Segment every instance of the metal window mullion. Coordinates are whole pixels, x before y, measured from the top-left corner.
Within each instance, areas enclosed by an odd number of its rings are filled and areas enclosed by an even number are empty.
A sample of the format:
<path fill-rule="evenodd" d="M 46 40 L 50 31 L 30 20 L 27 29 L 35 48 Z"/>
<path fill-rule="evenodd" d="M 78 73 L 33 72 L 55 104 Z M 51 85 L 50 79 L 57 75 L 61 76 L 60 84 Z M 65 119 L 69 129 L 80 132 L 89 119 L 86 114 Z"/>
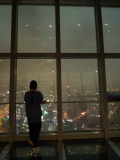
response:
<path fill-rule="evenodd" d="M 109 129 L 108 114 L 108 110 L 107 97 L 107 93 L 106 88 L 107 90 L 106 80 L 105 65 L 105 59 L 99 59 L 99 64 L 98 62 L 99 68 L 100 84 L 101 100 L 100 104 L 101 102 L 102 112 L 102 124 L 104 132 L 105 138 L 106 139 L 110 138 L 109 137 Z"/>
<path fill-rule="evenodd" d="M 57 120 L 58 118 L 58 141 L 62 141 L 63 140 L 62 135 L 62 99 L 61 101 L 62 97 L 61 82 L 61 60 L 60 45 L 60 13 L 59 0 L 57 0 L 56 3 L 55 8 L 56 28 L 56 59 L 57 75 L 57 100 L 58 104 L 57 105 L 58 115 Z"/>
<path fill-rule="evenodd" d="M 16 84 L 15 86 L 16 82 L 16 71 L 15 73 L 16 69 L 16 41 L 17 43 L 16 36 L 17 32 L 16 27 L 17 22 L 16 24 L 16 22 L 17 18 L 16 20 L 17 14 L 17 0 L 13 0 L 12 3 L 12 17 L 11 32 L 11 52 L 10 67 L 10 100 L 9 115 L 10 119 L 9 120 L 9 137 L 8 141 L 11 142 L 13 142 L 14 138 L 15 127 L 16 121 L 15 115 L 16 111 L 15 106 L 15 98 Z"/>
<path fill-rule="evenodd" d="M 107 88 L 106 81 L 105 64 L 104 46 L 103 35 L 102 20 L 101 5 L 100 1 L 96 0 L 95 1 L 95 10 L 96 26 L 97 43 L 97 47 L 99 56 L 98 61 L 99 77 L 100 90 L 101 100 L 100 102 L 102 111 L 102 123 L 104 134 L 104 138 L 107 139 L 109 138 L 109 133 L 108 116 L 108 110 L 106 88 Z"/>

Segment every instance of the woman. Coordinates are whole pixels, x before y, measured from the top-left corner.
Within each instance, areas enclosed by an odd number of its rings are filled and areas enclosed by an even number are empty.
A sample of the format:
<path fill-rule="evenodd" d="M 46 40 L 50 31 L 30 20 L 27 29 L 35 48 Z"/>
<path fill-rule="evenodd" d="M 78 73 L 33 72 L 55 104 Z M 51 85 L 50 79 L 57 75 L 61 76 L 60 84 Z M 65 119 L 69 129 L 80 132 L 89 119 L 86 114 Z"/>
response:
<path fill-rule="evenodd" d="M 34 80 L 33 79 L 30 83 L 30 90 L 25 93 L 24 99 L 25 103 L 26 115 L 28 120 L 29 130 L 30 138 L 29 143 L 32 147 L 37 148 L 38 144 L 39 132 L 40 134 L 41 128 L 41 120 L 42 112 L 40 103 L 41 104 L 45 104 L 46 102 L 46 100 L 43 100 L 43 96 L 41 92 L 39 91 L 37 91 L 37 82 Z"/>

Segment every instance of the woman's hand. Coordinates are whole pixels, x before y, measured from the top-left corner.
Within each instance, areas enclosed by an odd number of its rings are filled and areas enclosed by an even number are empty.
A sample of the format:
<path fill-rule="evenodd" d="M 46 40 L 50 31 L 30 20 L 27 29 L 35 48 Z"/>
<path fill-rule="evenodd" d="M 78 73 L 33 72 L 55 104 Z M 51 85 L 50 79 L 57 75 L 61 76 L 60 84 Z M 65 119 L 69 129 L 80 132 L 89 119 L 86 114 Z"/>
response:
<path fill-rule="evenodd" d="M 43 100 L 43 102 L 42 100 L 40 104 L 44 104 L 48 102 L 45 100 Z"/>

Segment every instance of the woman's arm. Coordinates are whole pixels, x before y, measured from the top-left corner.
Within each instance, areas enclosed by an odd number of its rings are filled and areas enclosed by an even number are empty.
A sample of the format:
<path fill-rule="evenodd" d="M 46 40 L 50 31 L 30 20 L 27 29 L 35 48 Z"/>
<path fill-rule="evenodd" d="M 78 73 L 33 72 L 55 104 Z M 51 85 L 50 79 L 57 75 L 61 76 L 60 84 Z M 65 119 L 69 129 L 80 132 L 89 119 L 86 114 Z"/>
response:
<path fill-rule="evenodd" d="M 44 104 L 48 101 L 44 100 L 40 102 L 40 104 Z"/>

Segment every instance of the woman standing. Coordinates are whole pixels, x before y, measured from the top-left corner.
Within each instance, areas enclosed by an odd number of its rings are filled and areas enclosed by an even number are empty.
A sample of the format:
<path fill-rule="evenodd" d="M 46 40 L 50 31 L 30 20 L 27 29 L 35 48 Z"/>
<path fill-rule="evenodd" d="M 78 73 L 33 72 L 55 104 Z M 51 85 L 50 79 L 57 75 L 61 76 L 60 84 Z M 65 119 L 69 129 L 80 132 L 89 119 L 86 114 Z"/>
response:
<path fill-rule="evenodd" d="M 41 130 L 41 120 L 42 112 L 40 103 L 41 104 L 45 104 L 46 102 L 46 100 L 43 100 L 43 96 L 41 92 L 39 91 L 37 91 L 37 82 L 34 80 L 33 79 L 30 83 L 30 90 L 25 93 L 24 99 L 25 103 L 26 115 L 28 120 L 29 130 L 30 138 L 29 143 L 32 147 L 37 148 L 38 146 L 38 142 L 39 134 Z"/>

